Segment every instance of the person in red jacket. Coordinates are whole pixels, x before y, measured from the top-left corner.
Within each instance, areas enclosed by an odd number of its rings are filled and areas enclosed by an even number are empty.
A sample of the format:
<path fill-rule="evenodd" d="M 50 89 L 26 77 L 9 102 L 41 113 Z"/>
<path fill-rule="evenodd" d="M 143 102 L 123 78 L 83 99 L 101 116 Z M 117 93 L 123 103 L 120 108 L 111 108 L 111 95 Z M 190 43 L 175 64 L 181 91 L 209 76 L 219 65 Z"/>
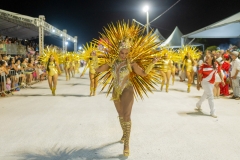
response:
<path fill-rule="evenodd" d="M 200 90 L 200 87 L 201 85 L 204 90 L 204 92 L 200 99 L 196 104 L 196 110 L 201 110 L 201 106 L 204 100 L 207 99 L 210 107 L 210 115 L 215 118 L 217 118 L 217 116 L 215 113 L 214 103 L 213 100 L 214 98 L 213 93 L 213 89 L 215 81 L 215 74 L 219 73 L 218 74 L 224 86 L 224 80 L 223 80 L 220 68 L 221 67 L 217 64 L 213 54 L 207 54 L 206 57 L 205 63 L 204 63 L 200 66 L 197 82 L 197 89 Z"/>
<path fill-rule="evenodd" d="M 231 66 L 229 60 L 230 56 L 229 58 L 229 54 L 224 54 L 223 57 L 223 61 L 224 61 L 221 67 L 222 70 L 224 74 L 224 78 L 223 76 L 225 84 L 226 85 L 222 85 L 220 82 L 220 95 L 227 96 L 229 96 L 229 77 L 228 79 L 229 75 L 229 71 Z"/>

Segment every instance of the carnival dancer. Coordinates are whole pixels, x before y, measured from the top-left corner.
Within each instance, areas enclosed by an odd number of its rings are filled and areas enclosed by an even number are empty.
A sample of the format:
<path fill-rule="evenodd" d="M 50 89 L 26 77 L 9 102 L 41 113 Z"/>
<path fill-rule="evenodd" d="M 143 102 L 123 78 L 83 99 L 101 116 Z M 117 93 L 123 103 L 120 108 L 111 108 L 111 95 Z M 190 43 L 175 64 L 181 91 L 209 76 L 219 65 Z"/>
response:
<path fill-rule="evenodd" d="M 196 48 L 195 47 L 187 46 L 183 47 L 185 48 L 180 49 L 180 54 L 184 56 L 183 63 L 182 71 L 183 70 L 185 70 L 187 78 L 188 78 L 188 85 L 187 83 L 188 87 L 187 90 L 188 94 L 190 92 L 190 88 L 193 82 L 193 77 L 194 73 L 193 66 L 194 66 L 196 62 L 195 63 L 194 59 L 199 59 L 200 55 L 201 57 L 201 52 L 198 52 Z"/>
<path fill-rule="evenodd" d="M 48 80 L 49 86 L 52 92 L 52 95 L 55 96 L 55 92 L 57 87 L 57 83 L 58 75 L 61 74 L 60 68 L 58 63 L 56 61 L 54 56 L 52 54 L 49 58 L 47 65 L 47 70 Z"/>
<path fill-rule="evenodd" d="M 75 57 L 72 53 L 71 64 L 71 71 L 72 77 L 75 77 Z"/>
<path fill-rule="evenodd" d="M 171 73 L 172 66 L 172 62 L 169 58 L 167 53 L 165 53 L 163 57 L 158 63 L 159 65 L 160 63 L 160 73 L 162 77 L 161 87 L 160 90 L 162 91 L 166 81 L 166 92 L 168 92 L 169 84 Z"/>
<path fill-rule="evenodd" d="M 80 67 L 80 60 L 78 55 L 77 58 L 75 62 L 75 73 L 80 73 L 79 69 Z"/>
<path fill-rule="evenodd" d="M 172 64 L 171 67 L 172 65 L 171 69 L 172 81 L 172 85 L 174 85 L 176 72 L 176 64 L 173 60 L 172 62 L 171 60 Z"/>
<path fill-rule="evenodd" d="M 92 52 L 92 58 L 95 64 L 99 66 L 94 66 L 95 70 L 98 74 L 100 83 L 103 83 L 103 89 L 108 85 L 108 95 L 113 89 L 112 95 L 112 99 L 118 113 L 121 126 L 123 130 L 123 136 L 120 142 L 124 142 L 124 148 L 123 152 L 124 156 L 129 156 L 129 141 L 131 129 L 132 122 L 131 121 L 131 113 L 134 100 L 134 96 L 143 98 L 143 94 L 146 94 L 146 91 L 150 91 L 155 90 L 154 84 L 158 83 L 160 77 L 155 70 L 153 70 L 154 65 L 159 59 L 155 57 L 158 51 L 156 49 L 159 43 L 154 42 L 157 38 L 150 33 L 145 36 L 143 30 L 139 26 L 134 23 L 131 24 L 122 22 L 124 23 L 119 22 L 116 27 L 112 24 L 107 28 L 104 29 L 104 33 L 101 34 L 102 37 L 106 37 L 110 42 L 105 41 L 97 42 L 96 44 L 100 43 L 109 50 L 105 55 L 105 59 L 101 64 L 95 62 L 99 59 L 96 55 L 96 52 Z"/>
<path fill-rule="evenodd" d="M 47 77 L 49 86 L 51 91 L 52 91 L 52 95 L 55 96 L 55 92 L 57 87 L 57 83 L 58 75 L 62 74 L 59 66 L 59 60 L 57 52 L 55 47 L 47 47 L 44 52 L 44 54 L 39 57 L 41 60 L 41 62 L 46 64 L 47 72 Z"/>
<path fill-rule="evenodd" d="M 66 81 L 70 80 L 71 76 L 70 77 L 71 67 L 71 62 L 69 56 L 70 55 L 66 55 L 64 64 L 64 68 L 66 76 Z"/>
<path fill-rule="evenodd" d="M 186 75 L 188 80 L 188 86 L 187 90 L 188 94 L 190 92 L 190 88 L 192 83 L 192 78 L 194 73 L 193 68 L 194 61 L 190 55 L 190 53 L 187 53 L 184 58 L 183 63 L 183 69 L 181 70 L 185 70 Z"/>
<path fill-rule="evenodd" d="M 98 76 L 97 78 L 96 73 L 94 67 L 95 66 L 98 64 L 94 64 L 95 62 L 92 57 L 91 55 L 93 51 L 98 56 L 99 56 L 98 52 L 97 54 L 95 50 L 97 50 L 94 44 L 93 43 L 87 44 L 85 44 L 87 45 L 83 47 L 84 53 L 82 53 L 82 57 L 81 58 L 87 62 L 87 64 L 84 69 L 80 77 L 82 77 L 85 73 L 88 67 L 89 69 L 90 86 L 90 96 L 95 96 L 96 94 L 96 89 L 98 85 Z"/>
<path fill-rule="evenodd" d="M 202 64 L 198 72 L 197 85 L 197 89 L 200 90 L 200 87 L 201 85 L 204 90 L 204 92 L 200 99 L 196 104 L 196 110 L 201 110 L 201 106 L 204 100 L 207 99 L 208 99 L 208 101 L 210 109 L 210 115 L 215 118 L 217 118 L 217 115 L 215 114 L 215 110 L 213 98 L 213 89 L 215 81 L 215 74 L 218 74 L 220 78 L 223 85 L 224 85 L 224 81 L 222 75 L 220 71 L 220 66 L 217 64 L 213 54 L 207 54 L 206 57 L 205 63 Z"/>

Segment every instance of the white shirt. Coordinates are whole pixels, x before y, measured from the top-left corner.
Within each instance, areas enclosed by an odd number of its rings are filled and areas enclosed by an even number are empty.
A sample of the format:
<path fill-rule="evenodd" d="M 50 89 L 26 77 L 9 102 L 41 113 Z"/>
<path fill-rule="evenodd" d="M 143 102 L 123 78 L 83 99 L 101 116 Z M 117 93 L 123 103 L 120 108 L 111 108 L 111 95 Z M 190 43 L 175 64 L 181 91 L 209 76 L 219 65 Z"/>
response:
<path fill-rule="evenodd" d="M 199 60 L 198 64 L 200 67 L 203 63 L 203 60 Z"/>
<path fill-rule="evenodd" d="M 231 66 L 232 64 L 231 69 L 231 76 L 232 78 L 235 74 L 237 69 L 239 71 L 237 75 L 237 77 L 240 77 L 240 61 L 237 57 L 233 62 L 232 60 Z"/>

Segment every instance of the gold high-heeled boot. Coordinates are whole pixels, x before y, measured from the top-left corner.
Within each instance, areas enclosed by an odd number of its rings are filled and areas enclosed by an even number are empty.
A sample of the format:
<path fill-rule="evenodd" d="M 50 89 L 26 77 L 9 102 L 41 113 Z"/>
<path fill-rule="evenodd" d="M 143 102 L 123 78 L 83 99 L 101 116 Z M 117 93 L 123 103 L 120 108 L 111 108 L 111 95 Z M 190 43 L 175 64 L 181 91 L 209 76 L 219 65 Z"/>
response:
<path fill-rule="evenodd" d="M 96 94 L 96 88 L 93 88 L 93 96 L 97 95 Z"/>
<path fill-rule="evenodd" d="M 124 137 L 124 122 L 123 117 L 119 117 L 120 124 L 123 132 L 123 135 L 120 141 L 120 143 L 124 143 L 125 138 Z"/>
<path fill-rule="evenodd" d="M 92 96 L 93 95 L 94 87 L 90 87 L 90 96 Z"/>
<path fill-rule="evenodd" d="M 55 92 L 56 88 L 52 88 L 52 95 L 55 96 Z"/>
<path fill-rule="evenodd" d="M 127 122 L 124 122 L 124 135 L 125 139 L 124 142 L 124 146 L 123 155 L 127 157 L 130 155 L 129 147 L 129 143 L 131 128 L 131 121 Z M 124 148 L 128 147 L 128 149 L 126 149 Z"/>
<path fill-rule="evenodd" d="M 172 77 L 172 85 L 174 85 L 175 79 L 175 77 Z"/>
<path fill-rule="evenodd" d="M 164 86 L 164 81 L 162 81 L 160 90 L 162 91 Z"/>
<path fill-rule="evenodd" d="M 169 84 L 167 84 L 166 87 L 166 92 L 168 92 Z"/>
<path fill-rule="evenodd" d="M 188 84 L 187 93 L 191 92 L 190 91 L 191 84 Z"/>
<path fill-rule="evenodd" d="M 66 81 L 70 80 L 69 79 L 69 76 L 66 76 Z"/>

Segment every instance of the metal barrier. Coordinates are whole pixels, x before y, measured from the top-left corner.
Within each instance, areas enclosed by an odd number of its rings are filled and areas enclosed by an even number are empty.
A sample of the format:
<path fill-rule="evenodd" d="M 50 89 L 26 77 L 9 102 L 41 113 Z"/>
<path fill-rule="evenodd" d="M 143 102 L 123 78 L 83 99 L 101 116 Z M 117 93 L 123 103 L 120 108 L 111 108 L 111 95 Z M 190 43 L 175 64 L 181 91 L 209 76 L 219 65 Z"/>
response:
<path fill-rule="evenodd" d="M 13 95 L 12 91 L 14 91 L 19 88 L 19 89 L 22 88 L 31 87 L 31 85 L 40 81 L 41 81 L 38 71 L 35 71 L 37 75 L 37 79 L 36 77 L 35 81 L 30 81 L 30 84 L 25 84 L 25 80 L 23 83 L 23 77 L 20 75 L 24 75 L 24 76 L 26 79 L 29 74 L 24 74 L 27 72 L 21 72 L 21 73 L 14 70 L 10 70 L 8 75 L 7 76 L 4 72 L 0 74 L 0 85 L 1 89 L 0 91 L 0 95 L 4 96 L 8 96 L 11 93 Z M 29 73 L 32 74 L 34 73 Z M 11 84 L 10 82 L 11 80 Z"/>
<path fill-rule="evenodd" d="M 0 76 L 0 78 L 1 88 L 0 93 L 6 95 L 5 90 L 6 92 L 6 76 L 4 72 L 2 72 Z"/>

